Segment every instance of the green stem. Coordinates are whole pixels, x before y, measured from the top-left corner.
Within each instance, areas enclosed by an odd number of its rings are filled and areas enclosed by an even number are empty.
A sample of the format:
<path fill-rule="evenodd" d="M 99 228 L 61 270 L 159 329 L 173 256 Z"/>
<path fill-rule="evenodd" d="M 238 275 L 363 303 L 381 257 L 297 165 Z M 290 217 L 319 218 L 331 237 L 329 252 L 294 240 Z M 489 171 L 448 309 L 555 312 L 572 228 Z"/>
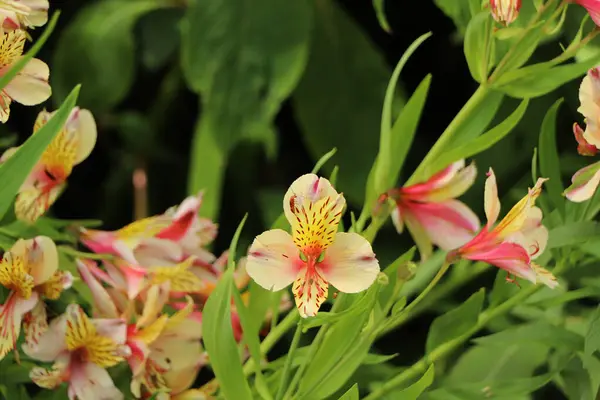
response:
<path fill-rule="evenodd" d="M 281 400 L 285 392 L 289 379 L 289 375 L 293 359 L 294 354 L 297 350 L 302 332 L 302 321 L 298 321 L 296 329 L 286 358 L 283 370 L 279 387 L 276 395 L 275 400 Z"/>
<path fill-rule="evenodd" d="M 430 150 L 412 175 L 405 184 L 405 186 L 411 185 L 423 179 L 425 172 L 431 161 L 438 157 L 442 152 L 446 151 L 448 146 L 454 138 L 460 128 L 472 115 L 474 111 L 485 98 L 489 90 L 486 85 L 481 84 L 471 97 L 456 116 L 451 122 Z"/>
<path fill-rule="evenodd" d="M 298 310 L 294 308 L 274 329 L 273 328 L 261 343 L 260 348 L 261 354 L 267 354 L 272 348 L 291 327 L 295 324 L 299 317 Z M 249 359 L 244 366 L 243 371 L 246 376 L 250 375 L 255 369 L 255 364 L 253 360 Z"/>
<path fill-rule="evenodd" d="M 317 353 L 322 341 L 323 341 L 328 330 L 331 325 L 329 324 L 321 327 L 310 345 L 306 359 L 297 370 L 291 383 L 283 399 L 289 399 L 299 383 L 308 366 Z M 341 300 L 344 298 L 343 293 L 340 293 L 337 298 L 330 312 L 335 313 L 341 305 Z"/>
<path fill-rule="evenodd" d="M 388 320 L 382 327 L 380 331 L 384 332 L 388 332 L 393 329 L 397 326 L 405 322 L 408 318 L 411 312 L 429 293 L 437 284 L 440 280 L 445 274 L 449 268 L 450 264 L 446 261 L 445 261 L 440 268 L 437 273 L 424 290 L 405 308 L 396 316 Z"/>
<path fill-rule="evenodd" d="M 442 344 L 433 350 L 408 369 L 389 381 L 379 388 L 368 395 L 364 400 L 374 400 L 379 399 L 388 393 L 401 387 L 422 375 L 428 369 L 430 365 L 445 357 L 469 339 L 473 335 L 483 328 L 491 320 L 510 311 L 515 306 L 519 304 L 538 290 L 542 286 L 532 285 L 496 307 L 481 314 L 477 324 L 463 335 Z"/>

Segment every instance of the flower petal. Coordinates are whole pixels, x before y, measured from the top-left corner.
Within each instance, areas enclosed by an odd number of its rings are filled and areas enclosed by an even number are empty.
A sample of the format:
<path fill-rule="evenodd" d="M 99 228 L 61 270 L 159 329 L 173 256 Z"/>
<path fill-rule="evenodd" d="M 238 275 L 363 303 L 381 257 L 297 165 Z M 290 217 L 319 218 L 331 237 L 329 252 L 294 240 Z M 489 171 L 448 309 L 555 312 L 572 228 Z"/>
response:
<path fill-rule="evenodd" d="M 402 211 L 400 206 L 396 205 L 392 210 L 391 214 L 391 218 L 394 226 L 396 230 L 401 235 L 404 229 L 404 223 L 402 217 Z"/>
<path fill-rule="evenodd" d="M 71 113 L 67 126 L 76 132 L 77 140 L 77 150 L 75 158 L 75 164 L 79 164 L 89 156 L 95 146 L 97 138 L 97 128 L 94 117 L 90 111 L 85 109 L 80 109 L 76 106 Z"/>
<path fill-rule="evenodd" d="M 45 362 L 51 362 L 57 360 L 61 354 L 66 351 L 65 333 L 66 335 L 66 314 L 62 314 L 51 321 L 47 330 L 40 335 L 36 343 L 26 343 L 21 347 L 25 354 L 34 359 Z"/>
<path fill-rule="evenodd" d="M 68 364 L 66 360 L 61 360 L 53 364 L 52 369 L 47 369 L 39 367 L 32 368 L 29 375 L 31 380 L 40 387 L 47 389 L 54 389 L 68 379 Z"/>
<path fill-rule="evenodd" d="M 514 233 L 521 231 L 528 217 L 531 208 L 534 207 L 535 201 L 540 194 L 542 185 L 547 179 L 545 178 L 539 178 L 533 188 L 528 190 L 528 194 L 519 201 L 500 222 L 493 230 L 496 235 L 500 238 L 504 238 Z"/>
<path fill-rule="evenodd" d="M 109 374 L 105 369 L 90 362 L 82 363 L 75 368 L 71 368 L 71 375 L 69 383 L 69 400 L 80 399 L 113 400 L 123 400 L 124 396 L 115 386 Z"/>
<path fill-rule="evenodd" d="M 49 72 L 48 66 L 42 61 L 34 58 L 28 62 L 24 68 L 5 86 L 4 91 L 10 98 L 19 103 L 28 106 L 37 105 L 47 100 L 50 96 L 52 92 L 51 88 L 48 82 Z"/>
<path fill-rule="evenodd" d="M 597 162 L 581 169 L 574 174 L 572 178 L 572 185 L 565 190 L 564 194 L 570 201 L 577 202 L 582 202 L 590 199 L 595 193 L 600 183 L 600 162 Z"/>
<path fill-rule="evenodd" d="M 477 170 L 475 164 L 471 163 L 470 165 L 456 172 L 452 178 L 448 180 L 442 185 L 424 194 L 421 201 L 435 202 L 439 202 L 459 197 L 467 191 L 473 184 L 477 175 Z"/>
<path fill-rule="evenodd" d="M 322 303 L 327 299 L 328 293 L 328 283 L 314 267 L 300 271 L 292 287 L 292 291 L 294 295 L 297 308 L 298 308 L 300 316 L 304 318 L 311 317 L 316 315 Z"/>
<path fill-rule="evenodd" d="M 537 281 L 547 286 L 551 289 L 553 289 L 559 285 L 556 278 L 551 272 L 540 266 L 534 263 L 530 263 L 535 272 L 537 277 Z"/>
<path fill-rule="evenodd" d="M 440 203 L 415 203 L 404 213 L 411 213 L 420 224 L 432 243 L 445 250 L 449 250 L 457 248 L 470 241 L 475 235 L 479 228 L 479 220 L 476 214 L 467 206 L 463 203 L 457 200 L 448 200 Z"/>
<path fill-rule="evenodd" d="M 484 198 L 484 202 L 485 212 L 487 220 L 487 225 L 492 226 L 497 220 L 500 210 L 500 202 L 498 197 L 498 193 L 496 179 L 495 175 L 491 167 L 488 173 L 488 177 L 485 183 Z"/>
<path fill-rule="evenodd" d="M 94 308 L 98 316 L 106 318 L 118 318 L 118 312 L 112 299 L 106 290 L 102 285 L 89 270 L 88 264 L 95 264 L 95 262 L 90 260 L 82 260 L 76 259 L 78 270 L 82 279 L 91 291 L 94 302 Z"/>
<path fill-rule="evenodd" d="M 490 250 L 483 252 L 472 252 L 468 254 L 467 259 L 486 262 L 490 264 L 505 270 L 510 273 L 530 281 L 536 284 L 536 274 L 530 264 L 530 257 L 526 249 L 517 243 L 504 242 Z"/>
<path fill-rule="evenodd" d="M 47 314 L 44 302 L 38 301 L 33 309 L 25 315 L 23 326 L 23 329 L 25 333 L 25 346 L 38 346 L 40 337 L 49 329 L 47 319 Z"/>
<path fill-rule="evenodd" d="M 55 243 L 49 237 L 43 236 L 37 236 L 36 238 L 27 241 L 29 250 L 29 262 L 30 274 L 34 279 L 34 283 L 38 285 L 49 280 L 58 269 L 58 252 Z"/>
<path fill-rule="evenodd" d="M 299 258 L 298 251 L 295 246 L 291 236 L 286 232 L 279 229 L 267 231 L 256 237 L 249 249 L 246 265 L 246 269 L 251 278 L 257 283 L 264 288 L 273 291 L 277 291 L 282 289 L 291 284 L 297 276 L 299 271 L 303 267 L 303 263 Z"/>
<path fill-rule="evenodd" d="M 433 246 L 431 240 L 428 235 L 427 232 L 418 219 L 412 214 L 406 210 L 403 210 L 404 221 L 409 232 L 419 251 L 420 256 L 422 261 L 427 260 L 431 255 L 433 250 Z"/>
<path fill-rule="evenodd" d="M 379 264 L 369 242 L 363 237 L 356 233 L 347 233 L 341 232 L 336 235 L 334 242 L 328 249 L 322 262 L 317 264 L 316 268 L 324 278 L 341 292 L 350 293 L 355 293 L 363 291 L 370 287 L 377 277 L 380 270 Z"/>
<path fill-rule="evenodd" d="M 421 200 L 422 197 L 431 192 L 437 189 L 442 188 L 449 183 L 452 182 L 458 172 L 464 168 L 466 160 L 462 159 L 451 164 L 439 172 L 430 177 L 426 182 L 417 184 L 407 187 L 402 188 L 402 193 L 410 196 L 411 199 L 416 200 Z"/>
<path fill-rule="evenodd" d="M 15 348 L 21 330 L 21 326 L 24 315 L 33 309 L 40 299 L 34 291 L 29 299 L 24 299 L 16 295 L 15 291 L 10 293 L 3 306 L 0 307 L 0 360 L 6 356 L 9 352 Z"/>
<path fill-rule="evenodd" d="M 336 198 L 338 194 L 329 181 L 325 178 L 323 178 L 311 173 L 303 175 L 294 181 L 289 188 L 284 196 L 283 203 L 284 213 L 291 225 L 296 219 L 293 209 L 290 205 L 290 200 L 295 196 L 297 202 L 303 205 L 305 201 L 315 203 L 325 198 L 330 197 Z"/>

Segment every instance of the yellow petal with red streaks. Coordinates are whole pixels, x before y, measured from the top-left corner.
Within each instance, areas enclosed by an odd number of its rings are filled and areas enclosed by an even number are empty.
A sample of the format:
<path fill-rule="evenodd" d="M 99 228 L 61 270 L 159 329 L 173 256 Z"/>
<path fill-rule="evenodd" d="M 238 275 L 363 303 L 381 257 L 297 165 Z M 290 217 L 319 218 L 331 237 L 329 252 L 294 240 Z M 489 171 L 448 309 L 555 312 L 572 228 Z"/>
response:
<path fill-rule="evenodd" d="M 25 345 L 29 347 L 36 346 L 39 344 L 39 339 L 48 329 L 47 315 L 45 305 L 43 302 L 39 301 L 33 309 L 28 313 L 25 316 L 23 324 L 23 328 L 25 333 Z"/>
<path fill-rule="evenodd" d="M 310 267 L 305 270 L 301 271 L 294 282 L 292 287 L 292 291 L 294 295 L 296 304 L 300 314 L 303 318 L 315 316 L 323 302 L 327 299 L 328 293 L 328 282 L 313 268 Z"/>
<path fill-rule="evenodd" d="M 65 363 L 55 363 L 51 369 L 47 369 L 39 367 L 34 367 L 30 372 L 30 377 L 33 382 L 39 386 L 46 389 L 54 389 L 67 379 L 68 379 L 68 375 Z"/>
<path fill-rule="evenodd" d="M 152 284 L 159 284 L 169 282 L 171 291 L 174 292 L 185 292 L 189 293 L 201 291 L 205 285 L 189 268 L 192 264 L 195 258 L 191 257 L 182 262 L 174 266 L 164 267 L 155 267 L 151 268 L 152 280 Z"/>
<path fill-rule="evenodd" d="M 539 178 L 533 188 L 528 190 L 528 194 L 519 201 L 500 222 L 494 229 L 494 231 L 499 237 L 504 238 L 521 230 L 523 227 L 529 215 L 531 208 L 535 205 L 535 201 L 541 193 L 542 184 L 548 179 L 543 178 Z"/>
<path fill-rule="evenodd" d="M 0 44 L 0 67 L 4 67 L 9 66 L 17 61 L 22 54 L 27 37 L 27 35 L 25 31 L 18 29 L 3 34 L 2 41 Z"/>
<path fill-rule="evenodd" d="M 67 319 L 66 340 L 67 348 L 69 351 L 73 351 L 84 346 L 98 334 L 95 327 L 88 317 L 79 306 L 75 304 L 70 304 L 66 310 Z"/>

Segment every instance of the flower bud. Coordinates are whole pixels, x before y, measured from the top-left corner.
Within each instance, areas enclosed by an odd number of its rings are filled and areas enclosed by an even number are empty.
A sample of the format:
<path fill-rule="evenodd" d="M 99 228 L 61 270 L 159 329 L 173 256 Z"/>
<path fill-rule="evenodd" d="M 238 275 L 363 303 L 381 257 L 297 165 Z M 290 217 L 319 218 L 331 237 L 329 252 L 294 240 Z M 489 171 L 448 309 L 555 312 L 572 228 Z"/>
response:
<path fill-rule="evenodd" d="M 521 6 L 521 0 L 490 0 L 489 5 L 490 3 L 491 13 L 494 19 L 498 22 L 506 26 L 513 22 L 517 17 Z"/>
<path fill-rule="evenodd" d="M 414 262 L 410 261 L 407 262 L 402 264 L 398 267 L 397 274 L 398 280 L 405 282 L 410 280 L 414 276 L 416 272 L 417 266 Z"/>

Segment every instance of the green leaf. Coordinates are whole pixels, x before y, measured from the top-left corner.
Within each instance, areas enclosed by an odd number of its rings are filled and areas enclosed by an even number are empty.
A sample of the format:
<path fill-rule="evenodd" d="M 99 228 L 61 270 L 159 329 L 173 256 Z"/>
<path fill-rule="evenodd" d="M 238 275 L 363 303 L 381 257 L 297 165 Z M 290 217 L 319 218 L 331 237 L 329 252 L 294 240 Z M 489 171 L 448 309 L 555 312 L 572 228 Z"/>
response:
<path fill-rule="evenodd" d="M 222 146 L 229 147 L 245 134 L 250 134 L 270 129 L 273 118 L 283 102 L 293 90 L 302 74 L 307 60 L 310 23 L 310 8 L 307 2 L 283 3 L 277 0 L 225 0 L 205 1 L 195 0 L 190 2 L 181 25 L 182 37 L 182 64 L 185 77 L 191 89 L 202 95 L 204 117 L 211 128 L 219 132 L 217 139 Z"/>
<path fill-rule="evenodd" d="M 380 129 L 380 140 L 374 176 L 375 188 L 375 193 L 381 193 L 388 189 L 389 185 L 395 182 L 390 182 L 390 175 L 392 160 L 397 156 L 394 151 L 395 147 L 392 147 L 393 139 L 392 132 L 395 124 L 393 122 L 393 102 L 395 95 L 397 83 L 402 70 L 412 55 L 425 40 L 431 36 L 430 32 L 420 36 L 414 41 L 403 54 L 394 70 L 386 91 L 383 107 Z M 423 81 L 426 82 L 424 92 L 425 96 L 419 96 L 415 102 L 416 106 L 416 110 L 411 109 L 410 111 L 417 111 L 416 115 L 407 113 L 403 111 L 399 118 L 403 115 L 408 115 L 408 121 L 403 121 L 403 125 L 407 124 L 411 127 L 406 134 L 406 140 L 395 140 L 401 143 L 408 142 L 403 154 L 400 155 L 403 161 L 412 141 L 424 102 L 431 77 L 430 75 Z M 399 129 L 394 131 L 395 135 L 405 134 Z M 417 89 L 414 94 L 419 93 Z M 423 100 L 420 104 L 418 100 Z"/>
<path fill-rule="evenodd" d="M 320 173 L 319 172 L 323 167 L 329 160 L 330 158 L 334 156 L 337 151 L 337 148 L 333 147 L 335 148 L 332 149 L 321 157 L 316 163 L 311 172 L 311 173 L 316 174 Z"/>
<path fill-rule="evenodd" d="M 471 296 L 464 303 L 448 312 L 436 318 L 430 328 L 426 343 L 426 352 L 428 353 L 444 343 L 445 343 L 464 334 L 476 325 L 478 316 L 481 310 L 485 296 L 485 289 L 483 288 Z"/>
<path fill-rule="evenodd" d="M 358 400 L 360 399 L 359 395 L 358 384 L 354 384 L 345 394 L 341 396 L 338 400 Z"/>
<path fill-rule="evenodd" d="M 139 20 L 141 60 L 144 66 L 149 70 L 156 71 L 163 67 L 168 61 L 176 55 L 180 42 L 180 36 L 178 28 L 178 24 L 182 16 L 182 10 L 178 9 L 163 9 L 149 12 Z"/>
<path fill-rule="evenodd" d="M 600 350 L 600 305 L 592 314 L 588 322 L 588 328 L 587 333 L 585 339 L 584 351 L 586 355 L 590 356 L 594 354 L 597 350 Z"/>
<path fill-rule="evenodd" d="M 560 348 L 575 352 L 582 350 L 584 345 L 583 337 L 562 327 L 552 325 L 544 321 L 539 321 L 533 323 L 522 325 L 493 334 L 475 339 L 475 342 L 482 345 L 490 345 L 507 346 L 513 343 L 519 344 L 534 343 L 543 344 L 551 348 Z"/>
<path fill-rule="evenodd" d="M 478 0 L 461 1 L 451 0 L 434 0 L 434 2 L 439 9 L 445 14 L 452 19 L 458 30 L 461 35 L 464 35 L 465 30 L 472 16 L 477 15 L 481 8 L 481 2 Z"/>
<path fill-rule="evenodd" d="M 7 71 L 0 77 L 0 90 L 4 89 L 9 82 L 22 70 L 33 57 L 37 54 L 48 39 L 55 27 L 61 11 L 56 11 L 53 15 L 43 33 L 36 41 L 29 51 L 23 56 Z M 53 75 L 54 77 L 54 70 Z"/>
<path fill-rule="evenodd" d="M 337 147 L 336 162 L 341 167 L 338 177 L 338 187 L 351 203 L 362 203 L 369 170 L 363 167 L 372 163 L 377 153 L 379 139 L 376 131 L 380 125 L 383 100 L 390 74 L 384 58 L 350 17 L 335 2 L 323 1 L 315 9 L 315 25 L 313 29 L 310 56 L 307 68 L 292 98 L 296 116 L 302 131 L 304 141 L 311 155 L 316 159 L 333 147 Z M 400 107 L 402 102 L 396 100 L 393 105 Z M 325 170 L 332 171 L 332 166 Z"/>
<path fill-rule="evenodd" d="M 202 97 L 202 113 L 194 137 L 188 186 L 191 193 L 206 188 L 205 204 L 201 212 L 204 216 L 215 217 L 218 211 L 223 176 L 229 152 L 243 138 L 258 139 L 267 144 L 272 142 L 273 134 L 272 120 L 283 102 L 295 87 L 304 69 L 308 53 L 308 43 L 310 23 L 310 8 L 307 2 L 296 2 L 289 4 L 274 0 L 243 1 L 231 0 L 202 1 L 195 0 L 190 2 L 181 25 L 182 35 L 182 63 L 184 74 L 189 86 Z M 272 23 L 274 17 L 278 24 Z"/>
<path fill-rule="evenodd" d="M 118 0 L 104 0 L 87 5 L 77 14 L 72 22 L 60 35 L 52 61 L 52 87 L 55 101 L 61 102 L 75 84 L 81 83 L 85 89 L 81 95 L 80 104 L 97 112 L 109 110 L 122 101 L 129 92 L 134 80 L 136 68 L 135 61 L 135 46 L 132 28 L 140 16 L 149 11 L 164 6 L 165 2 L 157 0 L 140 0 L 129 2 Z"/>
<path fill-rule="evenodd" d="M 205 305 L 203 312 L 203 341 L 210 358 L 212 368 L 220 384 L 221 391 L 224 397 L 230 399 L 252 399 L 251 392 L 243 372 L 241 362 L 234 337 L 231 322 L 231 300 L 233 284 L 234 259 L 237 243 L 246 218 L 245 216 L 237 230 L 231 242 L 229 256 L 229 264 L 227 270 L 223 275 Z"/>
<path fill-rule="evenodd" d="M 493 84 L 493 88 L 513 97 L 522 99 L 539 97 L 551 92 L 568 82 L 579 77 L 587 72 L 586 71 L 600 63 L 600 55 L 588 60 L 577 63 L 557 66 L 552 68 L 546 63 L 537 64 L 504 74 L 503 77 Z"/>
<path fill-rule="evenodd" d="M 389 355 L 373 354 L 371 353 L 367 355 L 363 361 L 362 365 L 375 365 L 383 363 L 385 363 L 397 357 L 399 353 Z"/>
<path fill-rule="evenodd" d="M 425 175 L 430 176 L 439 171 L 445 168 L 453 162 L 476 155 L 490 148 L 509 134 L 517 125 L 525 113 L 529 102 L 528 100 L 523 100 L 514 112 L 501 123 L 482 135 L 466 143 L 450 149 L 441 155 L 427 167 L 429 167 Z"/>
<path fill-rule="evenodd" d="M 580 222 L 575 222 L 563 225 L 550 230 L 547 247 L 548 249 L 574 245 L 581 245 L 591 240 L 596 240 L 600 239 L 600 225 L 594 221 L 582 221 Z"/>
<path fill-rule="evenodd" d="M 553 106 L 548 111 L 543 121 L 540 132 L 539 139 L 539 156 L 541 177 L 549 178 L 545 185 L 551 200 L 560 213 L 564 216 L 565 211 L 564 207 L 565 201 L 562 195 L 564 188 L 561 181 L 560 162 L 556 141 L 556 116 L 563 99 L 561 98 L 555 102 Z"/>
<path fill-rule="evenodd" d="M 488 11 L 483 11 L 476 15 L 469 23 L 466 29 L 464 43 L 464 52 L 471 75 L 478 82 L 482 82 L 487 79 L 487 75 L 489 66 L 490 49 L 491 33 L 492 20 Z"/>
<path fill-rule="evenodd" d="M 594 400 L 594 394 L 592 391 L 592 385 L 591 378 L 588 371 L 585 368 L 580 358 L 577 357 L 572 359 L 568 365 L 561 373 L 561 377 L 563 384 L 561 388 L 569 400 Z"/>
<path fill-rule="evenodd" d="M 517 41 L 511 49 L 510 53 L 506 55 L 506 57 L 502 64 L 501 71 L 512 71 L 517 69 L 527 62 L 536 49 L 540 41 L 544 36 L 544 22 L 541 21 L 523 33 L 523 39 Z M 508 29 L 502 29 L 498 32 L 506 31 Z"/>
<path fill-rule="evenodd" d="M 375 10 L 377 18 L 382 29 L 388 33 L 391 33 L 391 29 L 388 21 L 386 17 L 385 8 L 385 0 L 373 0 L 373 6 Z"/>
<path fill-rule="evenodd" d="M 374 206 L 379 195 L 397 184 L 401 170 L 414 138 L 420 118 L 427 96 L 431 80 L 431 75 L 427 75 L 417 88 L 402 110 L 395 122 L 392 128 L 388 144 L 385 147 L 385 153 L 388 153 L 389 161 L 388 168 L 384 170 L 380 161 L 383 153 L 379 152 L 369 174 L 367 182 L 365 206 L 361 213 L 370 213 Z M 377 185 L 377 174 L 380 174 L 380 181 Z M 381 144 L 384 140 L 382 134 Z"/>
<path fill-rule="evenodd" d="M 0 180 L 2 184 L 0 187 L 0 219 L 4 216 L 9 209 L 20 187 L 40 158 L 46 148 L 50 143 L 58 132 L 62 129 L 76 103 L 80 88 L 79 85 L 74 88 L 61 106 L 48 122 L 33 135 L 28 138 L 18 149 L 13 155 L 0 165 Z"/>
<path fill-rule="evenodd" d="M 423 376 L 416 382 L 402 391 L 398 391 L 391 394 L 394 399 L 401 400 L 417 400 L 419 397 L 433 382 L 435 374 L 435 369 L 433 364 L 431 364 Z"/>

